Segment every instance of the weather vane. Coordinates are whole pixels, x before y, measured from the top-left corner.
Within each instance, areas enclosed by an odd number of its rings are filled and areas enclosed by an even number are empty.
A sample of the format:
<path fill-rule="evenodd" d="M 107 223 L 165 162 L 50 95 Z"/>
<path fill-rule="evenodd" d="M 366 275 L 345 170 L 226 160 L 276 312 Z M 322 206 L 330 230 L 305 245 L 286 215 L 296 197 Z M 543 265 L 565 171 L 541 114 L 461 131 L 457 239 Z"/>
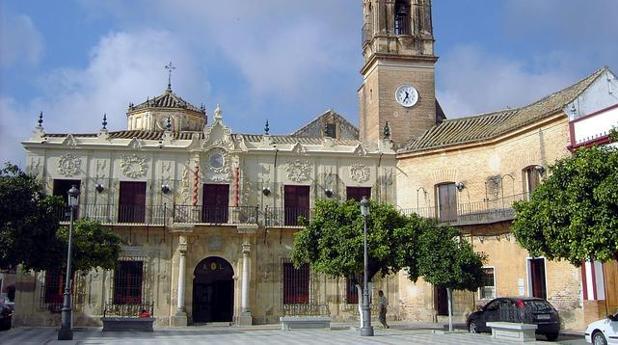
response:
<path fill-rule="evenodd" d="M 167 71 L 168 69 L 168 90 L 171 90 L 171 79 L 172 71 L 176 69 L 176 67 L 172 65 L 172 63 L 170 60 L 169 64 L 165 65 L 164 67 Z"/>

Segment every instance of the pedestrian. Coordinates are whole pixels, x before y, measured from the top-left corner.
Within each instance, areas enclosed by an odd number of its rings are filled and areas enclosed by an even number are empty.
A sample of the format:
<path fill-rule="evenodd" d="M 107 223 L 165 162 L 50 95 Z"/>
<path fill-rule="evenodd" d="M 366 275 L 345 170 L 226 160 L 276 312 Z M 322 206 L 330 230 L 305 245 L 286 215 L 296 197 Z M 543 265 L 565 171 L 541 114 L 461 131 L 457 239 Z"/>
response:
<path fill-rule="evenodd" d="M 379 296 L 378 302 L 379 314 L 379 320 L 381 324 L 382 324 L 384 328 L 390 328 L 387 323 L 386 320 L 387 309 L 388 303 L 387 299 L 382 290 L 379 290 L 378 294 Z"/>

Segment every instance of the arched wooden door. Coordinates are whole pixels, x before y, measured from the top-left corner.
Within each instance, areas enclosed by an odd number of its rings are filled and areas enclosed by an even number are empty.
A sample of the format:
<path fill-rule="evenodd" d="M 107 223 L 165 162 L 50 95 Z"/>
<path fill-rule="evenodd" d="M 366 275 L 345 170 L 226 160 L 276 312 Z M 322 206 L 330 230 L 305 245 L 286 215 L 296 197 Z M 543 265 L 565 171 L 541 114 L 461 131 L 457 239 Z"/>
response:
<path fill-rule="evenodd" d="M 226 260 L 219 257 L 208 257 L 200 262 L 196 267 L 194 272 L 193 289 L 193 313 L 192 317 L 194 323 L 215 322 L 231 322 L 233 317 L 233 297 L 234 291 L 233 272 L 233 268 Z"/>

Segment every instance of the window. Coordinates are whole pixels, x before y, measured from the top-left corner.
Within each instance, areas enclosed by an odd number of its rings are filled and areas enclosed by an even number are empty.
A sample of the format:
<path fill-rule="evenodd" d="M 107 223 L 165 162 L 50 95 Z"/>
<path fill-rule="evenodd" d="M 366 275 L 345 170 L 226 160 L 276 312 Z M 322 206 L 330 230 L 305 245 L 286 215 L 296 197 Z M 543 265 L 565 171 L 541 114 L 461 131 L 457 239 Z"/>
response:
<path fill-rule="evenodd" d="M 334 123 L 330 123 L 325 125 L 325 136 L 328 137 L 332 138 L 336 138 L 336 124 Z"/>
<path fill-rule="evenodd" d="M 118 222 L 123 223 L 145 223 L 146 186 L 146 182 L 120 182 L 120 191 L 118 215 Z"/>
<path fill-rule="evenodd" d="M 204 184 L 203 189 L 203 199 L 202 222 L 207 223 L 228 223 L 229 191 L 229 184 Z"/>
<path fill-rule="evenodd" d="M 142 304 L 142 293 L 143 271 L 143 261 L 119 261 L 114 274 L 114 287 L 113 300 L 114 304 Z"/>
<path fill-rule="evenodd" d="M 371 187 L 348 187 L 347 186 L 346 191 L 347 200 L 354 200 L 358 202 L 362 201 L 361 200 L 364 195 L 367 199 L 371 199 Z"/>
<path fill-rule="evenodd" d="M 485 267 L 481 270 L 483 270 L 482 285 L 479 289 L 479 295 L 480 299 L 492 299 L 496 297 L 495 280 L 495 268 L 491 267 Z"/>
<path fill-rule="evenodd" d="M 346 303 L 349 304 L 358 304 L 359 302 L 358 290 L 352 279 L 347 278 L 346 281 Z"/>
<path fill-rule="evenodd" d="M 308 264 L 303 264 L 299 269 L 295 269 L 292 263 L 283 263 L 283 304 L 309 304 L 309 282 L 310 276 Z"/>
<path fill-rule="evenodd" d="M 408 0 L 397 0 L 395 6 L 396 11 L 395 15 L 394 30 L 396 35 L 407 35 L 411 33 L 410 22 L 410 5 Z"/>
<path fill-rule="evenodd" d="M 536 166 L 531 166 L 524 169 L 523 172 L 524 174 L 525 192 L 529 196 L 531 195 L 540 183 L 540 179 L 541 175 L 542 167 L 534 165 Z"/>
<path fill-rule="evenodd" d="M 55 312 L 60 312 L 63 303 L 64 283 L 64 276 L 60 270 L 51 270 L 45 273 L 44 297 L 43 301 L 46 306 L 50 311 Z"/>
<path fill-rule="evenodd" d="M 440 222 L 445 222 L 457 221 L 457 189 L 455 183 L 444 183 L 436 186 L 437 216 Z"/>
<path fill-rule="evenodd" d="M 309 218 L 309 198 L 310 186 L 304 186 L 286 185 L 284 188 L 284 217 L 285 225 L 292 226 L 296 226 L 299 224 L 298 219 L 300 217 Z"/>

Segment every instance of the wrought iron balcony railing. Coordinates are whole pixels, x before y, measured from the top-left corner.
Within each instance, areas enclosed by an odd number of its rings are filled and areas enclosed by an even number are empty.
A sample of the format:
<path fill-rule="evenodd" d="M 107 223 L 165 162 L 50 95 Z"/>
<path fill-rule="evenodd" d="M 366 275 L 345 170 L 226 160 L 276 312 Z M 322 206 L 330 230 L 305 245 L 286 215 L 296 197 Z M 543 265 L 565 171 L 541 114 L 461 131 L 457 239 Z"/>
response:
<path fill-rule="evenodd" d="M 84 204 L 74 208 L 74 219 L 86 218 L 98 221 L 102 224 L 109 224 L 164 225 L 167 219 L 172 216 L 172 209 L 166 205 L 125 205 L 103 204 Z M 62 223 L 68 222 L 70 218 L 70 207 L 64 206 L 58 209 L 58 215 Z"/>
<path fill-rule="evenodd" d="M 404 214 L 410 214 L 415 213 L 422 217 L 434 219 L 438 220 L 438 222 L 457 226 L 479 224 L 486 224 L 512 220 L 515 215 L 513 207 L 514 202 L 528 199 L 528 193 L 504 197 L 494 200 L 490 200 L 466 203 L 459 203 L 455 205 L 446 205 L 434 207 L 403 209 L 400 211 Z"/>
<path fill-rule="evenodd" d="M 302 219 L 309 221 L 313 215 L 313 208 L 279 207 L 239 206 L 235 207 L 211 207 L 200 205 L 124 205 L 102 204 L 85 204 L 75 208 L 74 219 L 85 218 L 96 220 L 105 225 L 142 225 L 163 226 L 173 223 L 194 224 L 229 225 L 252 224 L 262 224 L 267 227 L 302 227 Z M 465 203 L 450 204 L 434 207 L 400 209 L 400 213 L 407 214 L 415 213 L 422 217 L 436 219 L 441 223 L 459 226 L 478 224 L 487 224 L 504 221 L 512 220 L 515 214 L 512 206 L 514 202 L 527 199 L 528 194 L 519 194 L 493 200 Z M 69 221 L 70 209 L 67 205 L 56 210 L 63 224 Z"/>
<path fill-rule="evenodd" d="M 259 208 L 255 206 L 221 207 L 205 207 L 201 205 L 175 205 L 173 215 L 174 215 L 173 222 L 178 223 L 203 224 L 228 224 L 232 225 L 245 224 L 258 224 Z"/>

